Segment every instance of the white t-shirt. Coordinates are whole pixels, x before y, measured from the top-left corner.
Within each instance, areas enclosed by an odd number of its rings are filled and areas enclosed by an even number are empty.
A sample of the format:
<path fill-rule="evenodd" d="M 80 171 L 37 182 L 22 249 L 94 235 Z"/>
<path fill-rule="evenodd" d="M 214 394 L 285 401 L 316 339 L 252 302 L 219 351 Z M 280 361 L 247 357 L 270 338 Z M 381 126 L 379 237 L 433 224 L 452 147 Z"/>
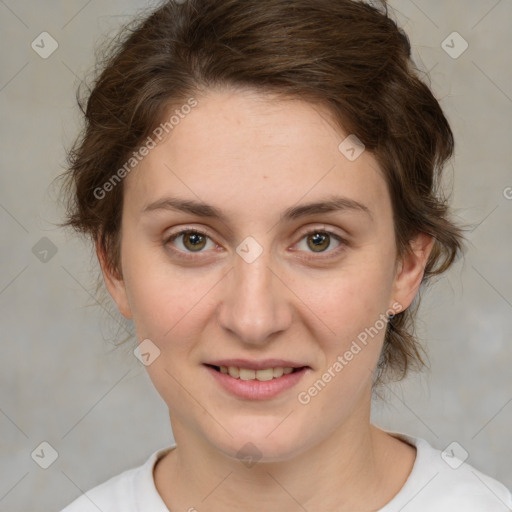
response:
<path fill-rule="evenodd" d="M 454 451 L 446 452 L 444 460 L 439 450 L 435 449 L 425 440 L 397 433 L 390 433 L 416 447 L 417 453 L 412 471 L 403 487 L 393 499 L 377 512 L 512 512 L 512 494 L 504 485 L 478 471 L 471 466 L 452 457 Z M 143 465 L 126 471 L 93 488 L 75 500 L 60 512 L 148 512 L 169 512 L 156 488 L 153 477 L 153 469 L 157 460 L 177 446 L 174 445 L 154 452 Z"/>

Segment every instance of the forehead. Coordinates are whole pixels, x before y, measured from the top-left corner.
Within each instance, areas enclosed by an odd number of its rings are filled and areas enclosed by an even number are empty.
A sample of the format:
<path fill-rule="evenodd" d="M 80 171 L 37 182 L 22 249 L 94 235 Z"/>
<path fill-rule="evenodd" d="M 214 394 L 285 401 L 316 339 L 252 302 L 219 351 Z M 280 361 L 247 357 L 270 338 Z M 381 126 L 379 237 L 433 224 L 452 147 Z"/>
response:
<path fill-rule="evenodd" d="M 168 195 L 207 202 L 237 216 L 250 212 L 280 213 L 285 208 L 300 202 L 307 202 L 336 193 L 366 204 L 376 215 L 390 209 L 386 185 L 374 157 L 366 150 L 352 162 L 340 151 L 339 146 L 349 134 L 342 132 L 336 125 L 328 110 L 322 106 L 298 100 L 283 100 L 252 91 L 212 91 L 206 95 L 197 98 L 198 105 L 180 119 L 163 141 L 159 142 L 126 178 L 125 201 L 130 207 L 141 211 L 149 204 Z"/>

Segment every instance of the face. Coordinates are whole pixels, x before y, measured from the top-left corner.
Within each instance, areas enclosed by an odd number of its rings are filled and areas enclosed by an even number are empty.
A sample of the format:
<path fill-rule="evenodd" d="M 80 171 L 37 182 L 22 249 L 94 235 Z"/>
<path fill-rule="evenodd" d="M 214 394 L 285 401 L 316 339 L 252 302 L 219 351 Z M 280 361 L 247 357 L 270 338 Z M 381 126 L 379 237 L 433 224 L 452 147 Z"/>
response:
<path fill-rule="evenodd" d="M 249 441 L 256 446 L 264 460 L 286 460 L 352 426 L 369 421 L 372 375 L 384 341 L 386 315 L 407 309 L 417 291 L 430 245 L 425 241 L 409 259 L 397 263 L 391 201 L 376 161 L 367 150 L 352 162 L 337 148 L 348 134 L 339 132 L 326 111 L 305 102 L 276 100 L 253 92 L 212 91 L 155 147 L 125 179 L 121 250 L 122 281 L 104 272 L 106 284 L 121 312 L 134 321 L 139 342 L 145 340 L 150 378 L 168 406 L 175 436 L 191 436 L 209 448 L 235 458 Z M 233 366 L 227 375 L 223 366 Z"/>

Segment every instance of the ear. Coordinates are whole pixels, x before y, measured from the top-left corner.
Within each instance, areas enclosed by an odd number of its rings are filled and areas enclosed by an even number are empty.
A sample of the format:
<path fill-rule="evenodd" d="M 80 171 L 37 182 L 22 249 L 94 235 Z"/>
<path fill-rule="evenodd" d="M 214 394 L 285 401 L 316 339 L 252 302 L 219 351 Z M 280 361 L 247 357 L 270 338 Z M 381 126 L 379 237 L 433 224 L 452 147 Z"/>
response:
<path fill-rule="evenodd" d="M 114 273 L 107 263 L 107 259 L 104 251 L 99 242 L 96 242 L 95 246 L 98 259 L 101 269 L 104 281 L 109 293 L 117 305 L 118 309 L 124 317 L 129 319 L 133 318 L 126 291 L 125 283 L 123 277 L 115 275 Z"/>
<path fill-rule="evenodd" d="M 434 238 L 424 233 L 419 233 L 410 243 L 412 250 L 410 254 L 406 254 L 398 263 L 395 278 L 393 292 L 393 299 L 402 306 L 401 311 L 405 310 L 412 302 L 418 291 L 423 278 L 425 267 L 434 244 Z"/>

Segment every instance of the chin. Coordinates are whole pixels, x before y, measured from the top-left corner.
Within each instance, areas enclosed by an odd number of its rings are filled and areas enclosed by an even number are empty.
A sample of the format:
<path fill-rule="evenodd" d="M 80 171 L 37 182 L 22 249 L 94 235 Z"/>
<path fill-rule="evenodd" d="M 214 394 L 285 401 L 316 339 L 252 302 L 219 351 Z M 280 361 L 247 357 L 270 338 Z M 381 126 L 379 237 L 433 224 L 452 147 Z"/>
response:
<path fill-rule="evenodd" d="M 288 460 L 299 454 L 304 446 L 304 440 L 298 433 L 290 432 L 290 425 L 285 426 L 286 420 L 273 418 L 256 418 L 247 416 L 235 423 L 225 424 L 226 430 L 231 433 L 232 438 L 220 427 L 219 438 L 215 439 L 211 437 L 212 431 L 206 436 L 213 447 L 227 457 L 238 460 L 250 467 L 257 462 L 278 462 Z"/>

